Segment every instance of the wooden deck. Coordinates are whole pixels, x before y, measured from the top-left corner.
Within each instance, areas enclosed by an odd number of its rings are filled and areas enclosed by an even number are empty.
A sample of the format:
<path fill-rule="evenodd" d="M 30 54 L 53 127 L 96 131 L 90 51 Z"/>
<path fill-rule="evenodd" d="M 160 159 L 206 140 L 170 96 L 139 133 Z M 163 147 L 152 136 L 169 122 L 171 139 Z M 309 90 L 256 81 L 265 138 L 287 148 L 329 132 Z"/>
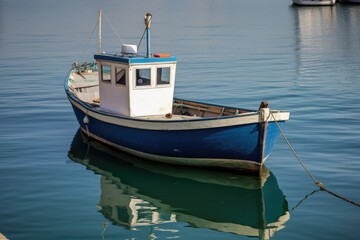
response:
<path fill-rule="evenodd" d="M 81 100 L 88 103 L 92 104 L 97 103 L 93 101 L 100 98 L 99 97 L 99 85 L 98 72 L 89 71 L 87 72 L 73 72 L 68 82 L 68 85 L 70 89 L 74 94 L 76 96 Z"/>
<path fill-rule="evenodd" d="M 71 87 L 75 89 L 81 88 L 85 88 L 93 86 L 97 86 L 99 84 L 98 73 L 99 72 L 94 72 L 91 71 L 87 72 L 83 72 L 80 74 L 74 72 L 72 75 L 72 82 L 70 79 Z"/>

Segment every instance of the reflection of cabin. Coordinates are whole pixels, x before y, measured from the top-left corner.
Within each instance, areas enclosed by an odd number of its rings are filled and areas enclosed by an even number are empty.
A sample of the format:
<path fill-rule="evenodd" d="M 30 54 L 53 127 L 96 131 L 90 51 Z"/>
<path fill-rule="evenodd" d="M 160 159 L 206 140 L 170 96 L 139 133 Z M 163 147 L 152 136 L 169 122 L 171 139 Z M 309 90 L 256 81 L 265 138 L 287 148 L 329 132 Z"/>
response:
<path fill-rule="evenodd" d="M 95 56 L 99 69 L 99 79 L 100 109 L 106 111 L 132 117 L 154 115 L 164 115 L 172 112 L 172 107 L 174 91 L 176 64 L 176 58 L 168 55 L 154 55 L 148 58 L 130 54 L 124 54 L 120 55 L 112 54 L 96 54 Z"/>
<path fill-rule="evenodd" d="M 101 188 L 101 195 L 99 205 L 101 208 L 101 212 L 110 220 L 115 224 L 120 225 L 125 225 L 131 227 L 147 226 L 172 222 L 176 222 L 176 215 L 171 213 L 159 212 L 157 208 L 150 203 L 144 200 L 130 195 L 124 191 L 125 190 L 120 189 L 109 180 L 102 176 L 100 184 Z"/>

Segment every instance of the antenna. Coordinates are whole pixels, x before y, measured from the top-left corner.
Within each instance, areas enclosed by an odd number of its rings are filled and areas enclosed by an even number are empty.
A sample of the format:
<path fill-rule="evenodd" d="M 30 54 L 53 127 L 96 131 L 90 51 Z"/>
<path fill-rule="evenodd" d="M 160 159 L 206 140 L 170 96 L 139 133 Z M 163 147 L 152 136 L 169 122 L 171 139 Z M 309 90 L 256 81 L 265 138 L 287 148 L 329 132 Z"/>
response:
<path fill-rule="evenodd" d="M 100 54 L 102 50 L 101 47 L 102 49 L 102 41 L 101 43 L 102 39 L 100 38 L 102 38 L 101 34 L 102 28 L 101 30 L 102 25 L 101 23 L 102 15 L 102 11 L 100 8 L 99 12 L 98 21 L 98 53 Z"/>
<path fill-rule="evenodd" d="M 144 18 L 146 28 L 147 36 L 147 58 L 151 57 L 150 56 L 150 32 L 152 16 L 150 13 L 147 13 Z"/>

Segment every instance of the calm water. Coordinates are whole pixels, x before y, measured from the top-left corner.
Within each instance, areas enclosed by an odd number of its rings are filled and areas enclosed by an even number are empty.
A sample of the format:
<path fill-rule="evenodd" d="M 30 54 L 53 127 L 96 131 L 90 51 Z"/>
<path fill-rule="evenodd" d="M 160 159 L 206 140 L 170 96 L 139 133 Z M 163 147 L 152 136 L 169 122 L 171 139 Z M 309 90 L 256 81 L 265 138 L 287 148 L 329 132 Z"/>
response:
<path fill-rule="evenodd" d="M 78 131 L 78 126 L 63 89 L 63 80 L 72 62 L 89 60 L 96 49 L 96 39 L 88 40 L 95 24 L 98 9 L 102 8 L 119 35 L 121 40 L 104 21 L 104 49 L 115 51 L 124 43 L 138 43 L 143 31 L 143 16 L 147 11 L 153 13 L 152 48 L 153 52 L 167 52 L 175 54 L 178 59 L 176 97 L 207 101 L 248 108 L 257 108 L 262 100 L 268 100 L 271 108 L 291 110 L 291 118 L 284 130 L 292 144 L 313 174 L 331 190 L 360 203 L 360 114 L 359 110 L 360 70 L 360 6 L 339 4 L 333 7 L 293 7 L 290 0 L 218 1 L 214 0 L 184 1 L 110 1 L 0 0 L 0 190 L 0 232 L 11 239 L 250 239 L 250 237 L 279 239 L 357 239 L 360 235 L 360 208 L 338 199 L 324 192 L 311 193 L 317 188 L 289 150 L 284 141 L 280 139 L 266 164 L 265 180 L 227 173 L 216 173 L 209 171 L 195 171 L 145 163 L 140 159 L 112 151 L 103 146 L 82 138 Z"/>

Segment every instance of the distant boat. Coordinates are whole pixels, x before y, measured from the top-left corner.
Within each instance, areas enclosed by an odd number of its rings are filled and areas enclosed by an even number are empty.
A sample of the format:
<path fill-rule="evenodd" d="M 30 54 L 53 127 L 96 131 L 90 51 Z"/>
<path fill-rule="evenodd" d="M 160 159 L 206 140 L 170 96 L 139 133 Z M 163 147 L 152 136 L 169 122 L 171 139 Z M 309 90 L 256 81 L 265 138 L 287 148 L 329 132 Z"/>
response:
<path fill-rule="evenodd" d="M 90 137 L 137 156 L 155 161 L 173 164 L 203 167 L 217 167 L 235 169 L 258 173 L 271 151 L 280 133 L 277 124 L 282 125 L 289 119 L 290 112 L 269 109 L 267 103 L 263 101 L 258 109 L 251 110 L 242 108 L 204 103 L 174 98 L 176 58 L 169 54 L 150 54 L 150 34 L 151 14 L 146 14 L 145 19 L 147 38 L 147 51 L 145 55 L 138 54 L 136 45 L 123 44 L 121 53 L 105 53 L 101 51 L 101 10 L 99 16 L 99 53 L 94 55 L 96 62 L 73 65 L 65 80 L 65 91 L 82 130 Z"/>
<path fill-rule="evenodd" d="M 312 6 L 331 6 L 336 4 L 336 0 L 293 0 L 293 3 L 297 5 Z"/>
<path fill-rule="evenodd" d="M 203 169 L 197 170 L 190 168 L 153 163 L 111 148 L 101 143 L 89 139 L 79 131 L 74 137 L 68 155 L 70 159 L 85 166 L 89 170 L 100 175 L 100 199 L 98 205 L 102 214 L 114 225 L 124 226 L 139 230 L 140 227 L 153 226 L 174 222 L 186 222 L 197 228 L 203 228 L 261 239 L 269 239 L 282 229 L 290 218 L 287 201 L 279 186 L 275 177 L 265 166 L 259 176 L 248 176 L 230 172 L 221 172 Z M 173 229 L 173 225 L 164 225 L 155 228 L 151 233 L 153 237 L 158 235 L 176 238 L 180 234 L 178 229 Z M 157 233 L 156 229 L 160 229 Z"/>
<path fill-rule="evenodd" d="M 360 4 L 360 0 L 341 0 L 341 3 L 358 4 Z"/>

